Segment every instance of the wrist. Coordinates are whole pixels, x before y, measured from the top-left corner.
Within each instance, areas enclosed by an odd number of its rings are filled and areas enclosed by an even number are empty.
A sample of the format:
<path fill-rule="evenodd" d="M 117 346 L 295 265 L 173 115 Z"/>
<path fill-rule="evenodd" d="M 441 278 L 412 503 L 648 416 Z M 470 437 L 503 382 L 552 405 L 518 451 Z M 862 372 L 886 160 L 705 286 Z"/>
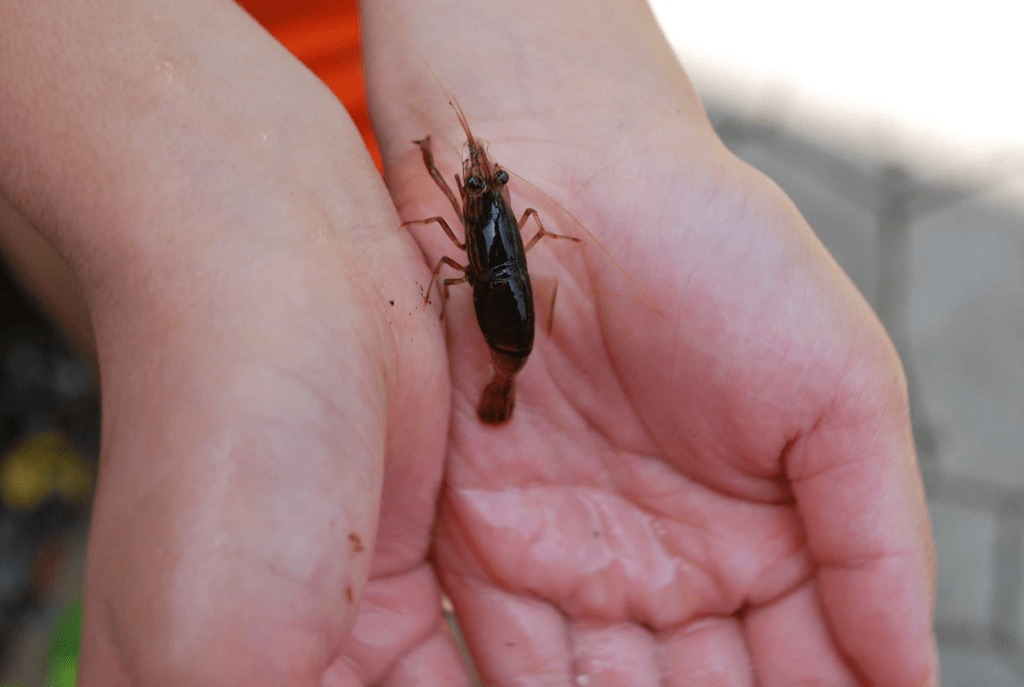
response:
<path fill-rule="evenodd" d="M 232 3 L 137 3 L 126 9 L 100 4 L 79 10 L 71 19 L 61 3 L 42 2 L 0 9 L 0 23 L 14 28 L 4 40 L 9 65 L 0 79 L 0 188 L 14 206 L 60 250 L 82 277 L 87 293 L 101 277 L 181 267 L 185 271 L 217 245 L 253 246 L 302 238 L 303 233 L 320 235 L 368 219 L 367 214 L 385 214 L 389 205 L 373 179 L 372 167 L 360 141 L 337 102 L 321 84 Z"/>

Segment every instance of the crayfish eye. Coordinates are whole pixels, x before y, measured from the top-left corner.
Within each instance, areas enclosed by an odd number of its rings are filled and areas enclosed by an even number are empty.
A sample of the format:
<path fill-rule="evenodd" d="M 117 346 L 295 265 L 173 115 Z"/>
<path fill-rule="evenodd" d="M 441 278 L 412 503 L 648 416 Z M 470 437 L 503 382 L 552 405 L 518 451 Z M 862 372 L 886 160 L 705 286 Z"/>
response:
<path fill-rule="evenodd" d="M 497 184 L 501 185 L 505 185 L 509 180 L 509 176 L 507 172 L 503 169 L 499 169 L 495 175 L 495 180 Z"/>
<path fill-rule="evenodd" d="M 466 187 L 473 191 L 479 192 L 485 189 L 485 185 L 484 181 L 480 177 L 475 175 L 472 175 L 467 178 L 465 183 Z"/>

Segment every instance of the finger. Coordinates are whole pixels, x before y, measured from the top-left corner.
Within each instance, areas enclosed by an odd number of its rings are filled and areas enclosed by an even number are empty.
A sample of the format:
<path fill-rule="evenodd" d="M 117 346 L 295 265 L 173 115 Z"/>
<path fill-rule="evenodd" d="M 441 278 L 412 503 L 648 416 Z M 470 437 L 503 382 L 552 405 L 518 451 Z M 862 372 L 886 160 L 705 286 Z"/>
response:
<path fill-rule="evenodd" d="M 441 603 L 437 584 L 432 569 L 422 563 L 409 572 L 385 576 L 371 581 L 364 592 L 357 621 L 343 649 L 327 673 L 326 683 L 350 673 L 362 684 L 387 685 L 437 685 L 443 687 L 469 683 L 469 678 L 453 640 L 441 618 Z"/>
<path fill-rule="evenodd" d="M 383 687 L 469 687 L 474 684 L 451 635 L 445 627 L 437 626 L 434 632 L 402 658 L 399 662 L 379 684 Z"/>
<path fill-rule="evenodd" d="M 569 621 L 559 612 L 541 600 L 522 597 L 492 587 L 483 582 L 464 580 L 453 586 L 454 602 L 484 685 L 577 685 L 640 686 L 709 684 L 743 687 L 755 684 L 750 658 L 739 623 L 735 618 L 707 620 L 687 628 L 666 631 L 655 636 L 648 629 L 631 622 L 601 623 L 593 621 Z"/>
<path fill-rule="evenodd" d="M 586 621 L 577 621 L 571 624 L 571 639 L 573 655 L 573 676 L 576 684 L 584 684 L 588 687 L 659 687 L 665 684 L 665 665 L 660 645 L 650 631 L 636 624 L 627 622 L 606 624 Z"/>
<path fill-rule="evenodd" d="M 923 492 L 914 457 L 905 390 L 896 357 L 888 349 L 874 359 L 887 361 L 880 371 L 876 364 L 863 364 L 848 375 L 834 405 L 808 433 L 795 442 L 788 456 L 788 469 L 798 507 L 806 527 L 810 550 L 818 565 L 818 591 L 833 636 L 856 669 L 870 684 L 909 685 L 936 684 L 937 672 L 932 613 L 934 593 L 934 559 Z"/>
<path fill-rule="evenodd" d="M 575 687 L 572 677 L 571 648 L 567 621 L 561 612 L 543 600 L 514 594 L 497 588 L 484 581 L 452 575 L 445 578 L 446 586 L 482 684 L 487 686 L 520 687 L 539 685 L 546 687 Z"/>
<path fill-rule="evenodd" d="M 838 652 L 836 642 L 822 611 L 815 584 L 807 584 L 771 603 L 751 609 L 745 616 L 745 626 L 751 655 L 757 668 L 758 684 L 767 687 L 792 687 L 798 685 L 854 686 L 861 683 Z"/>
<path fill-rule="evenodd" d="M 665 659 L 668 687 L 688 687 L 692 685 L 715 685 L 719 687 L 752 687 L 755 683 L 755 673 L 740 621 L 733 617 L 720 617 L 701 620 L 681 628 L 658 633 Z"/>

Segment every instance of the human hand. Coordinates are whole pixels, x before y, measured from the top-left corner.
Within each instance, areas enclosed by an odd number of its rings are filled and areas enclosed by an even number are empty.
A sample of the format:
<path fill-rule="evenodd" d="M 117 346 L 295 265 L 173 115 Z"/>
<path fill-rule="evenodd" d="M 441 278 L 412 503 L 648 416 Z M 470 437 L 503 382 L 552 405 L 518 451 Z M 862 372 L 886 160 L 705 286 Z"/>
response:
<path fill-rule="evenodd" d="M 478 425 L 474 412 L 488 360 L 465 309 L 450 308 L 454 388 L 448 480 L 435 557 L 485 676 L 533 683 L 586 673 L 593 684 L 624 661 L 662 655 L 676 664 L 641 665 L 613 684 L 644 683 L 663 673 L 694 678 L 717 655 L 789 681 L 805 664 L 811 675 L 839 675 L 835 656 L 882 684 L 905 684 L 900 675 L 935 669 L 927 621 L 929 597 L 927 536 L 892 351 L 870 315 L 778 192 L 716 147 L 689 89 L 663 53 L 650 73 L 617 69 L 622 57 L 585 72 L 578 92 L 629 82 L 643 96 L 657 83 L 669 95 L 641 120 L 631 101 L 579 113 L 551 107 L 552 89 L 509 89 L 510 44 L 460 66 L 496 77 L 471 100 L 457 78 L 449 82 L 484 128 L 506 120 L 517 134 L 558 140 L 579 153 L 570 170 L 514 146 L 498 161 L 524 173 L 576 210 L 640 282 L 641 297 L 604 263 L 575 263 L 570 248 L 554 247 L 566 263 L 551 339 L 544 335 L 519 382 L 520 404 L 512 424 L 498 431 Z M 79 67 L 98 79 L 63 95 L 34 133 L 78 132 L 56 169 L 31 137 L 17 142 L 29 164 L 7 169 L 4 188 L 73 262 L 86 288 L 97 334 L 105 395 L 104 460 L 91 540 L 82 684 L 465 684 L 467 678 L 442 628 L 433 575 L 426 564 L 449 405 L 448 377 L 436 315 L 419 308 L 418 290 L 430 276 L 355 153 L 353 136 L 326 121 L 340 113 L 301 75 L 220 11 L 197 23 L 198 6 L 185 3 L 156 16 L 203 29 L 169 60 L 138 61 L 140 86 L 156 89 L 156 114 L 127 102 L 133 140 L 167 145 L 116 158 L 103 177 L 76 174 L 105 159 L 93 138 L 123 151 L 124 122 L 73 104 L 100 97 L 110 51 L 67 50 L 93 60 Z M 393 192 L 408 220 L 441 201 L 407 139 L 435 131 L 440 117 L 410 118 L 404 106 L 431 102 L 413 89 L 378 111 Z M 150 36 L 128 16 L 81 31 L 83 22 L 43 22 L 49 32 L 128 52 Z M 238 66 L 253 70 L 241 93 L 203 90 L 237 80 L 238 71 L 203 73 L 197 65 Z M 139 192 L 140 158 L 162 173 L 154 195 Z M 181 102 L 204 103 L 213 131 L 178 108 Z M 834 627 L 836 640 L 817 652 L 815 619 Z M 259 123 L 236 115 L 255 100 L 268 104 Z M 295 127 L 294 110 L 269 103 L 302 101 L 308 127 Z M 544 34 L 514 48 L 543 58 Z M 667 574 L 652 602 L 653 581 L 638 568 Z M 824 603 L 794 607 L 817 585 Z M 783 626 L 787 643 L 754 642 Z M 528 529 L 538 516 L 559 518 L 543 531 Z M 836 478 L 821 459 L 849 460 Z M 530 105 L 520 111 L 486 112 L 510 102 Z M 547 246 L 530 253 L 542 275 Z M 558 78 L 579 77 L 578 64 L 566 64 Z M 837 532 L 861 547 L 838 551 Z M 245 135 L 268 132 L 269 151 Z M 380 536 L 373 540 L 382 482 Z M 52 197 L 26 195 L 27 188 L 50 189 Z M 601 599 L 606 590 L 631 603 Z M 875 409 L 879 397 L 896 410 Z"/>
<path fill-rule="evenodd" d="M 437 317 L 423 310 L 417 284 L 430 278 L 357 134 L 331 93 L 232 3 L 95 3 L 68 11 L 65 3 L 41 1 L 0 6 L 0 190 L 67 260 L 83 290 L 95 336 L 103 399 L 103 446 L 89 545 L 80 685 L 293 685 L 350 684 L 386 664 L 358 643 L 385 622 L 390 645 L 417 658 L 435 647 L 455 653 L 439 625 L 438 585 L 425 565 L 446 435 L 449 376 Z M 387 613 L 398 591 L 405 595 L 400 613 Z"/>
<path fill-rule="evenodd" d="M 801 684 L 931 685 L 938 681 L 931 615 L 934 575 L 930 535 L 908 421 L 906 392 L 899 359 L 876 317 L 779 189 L 724 150 L 649 19 L 634 3 L 562 5 L 556 14 L 522 3 L 463 11 L 396 2 L 364 7 L 370 88 L 389 186 L 404 220 L 449 213 L 410 139 L 434 134 L 439 166 L 450 180 L 459 158 L 444 148 L 462 140 L 445 97 L 417 53 L 423 53 L 463 106 L 478 137 L 492 141 L 492 156 L 505 167 L 526 177 L 583 219 L 636 282 L 637 289 L 589 241 L 582 266 L 573 246 L 543 244 L 529 254 L 532 276 L 557 275 L 560 290 L 550 336 L 542 325 L 531 359 L 517 379 L 518 407 L 507 426 L 482 426 L 474 411 L 488 374 L 488 355 L 469 307 L 468 288 L 455 287 L 446 311 L 453 380 L 452 424 L 434 560 L 486 684 Z M 536 204 L 551 231 L 580 234 L 556 205 L 513 180 L 514 209 Z M 414 229 L 431 263 L 456 250 L 439 229 Z"/>

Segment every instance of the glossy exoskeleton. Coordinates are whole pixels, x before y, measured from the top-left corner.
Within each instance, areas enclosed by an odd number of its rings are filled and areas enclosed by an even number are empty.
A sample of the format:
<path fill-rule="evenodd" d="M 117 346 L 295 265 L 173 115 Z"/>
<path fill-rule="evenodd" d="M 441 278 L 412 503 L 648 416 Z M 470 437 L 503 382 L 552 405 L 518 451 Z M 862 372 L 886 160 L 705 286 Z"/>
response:
<path fill-rule="evenodd" d="M 426 301 L 443 265 L 447 265 L 464 273 L 463 277 L 443 279 L 441 287 L 442 298 L 447 301 L 449 286 L 468 282 L 472 288 L 477 320 L 491 353 L 494 376 L 483 392 L 478 408 L 478 417 L 486 424 L 499 424 L 511 418 L 515 403 L 514 380 L 533 349 L 535 326 L 534 300 L 527 265 L 526 252 L 543 237 L 562 238 L 578 242 L 577 238 L 559 235 L 545 230 L 536 209 L 527 208 L 517 222 L 512 209 L 508 187 L 509 173 L 491 160 L 485 147 L 474 137 L 458 104 L 451 101 L 467 138 L 463 163 L 463 180 L 455 176 L 459 200 L 452 192 L 434 163 L 430 136 L 413 142 L 421 148 L 424 162 L 433 179 L 449 200 L 465 230 L 465 242 L 460 241 L 446 221 L 440 216 L 406 222 L 403 226 L 436 222 L 459 248 L 466 251 L 468 267 L 445 255 L 438 261 L 427 290 Z M 521 230 L 530 216 L 535 217 L 539 230 L 524 247 Z"/>

